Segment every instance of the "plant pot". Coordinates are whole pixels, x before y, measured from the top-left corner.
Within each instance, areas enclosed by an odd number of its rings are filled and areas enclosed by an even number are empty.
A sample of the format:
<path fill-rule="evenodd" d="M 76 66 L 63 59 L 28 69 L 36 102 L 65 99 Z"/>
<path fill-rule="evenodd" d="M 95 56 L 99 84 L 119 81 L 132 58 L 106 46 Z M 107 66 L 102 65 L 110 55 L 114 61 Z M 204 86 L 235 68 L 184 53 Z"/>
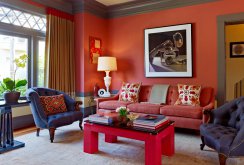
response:
<path fill-rule="evenodd" d="M 20 98 L 20 92 L 5 92 L 3 95 L 4 99 L 6 104 L 11 104 L 18 103 L 18 99 Z"/>
<path fill-rule="evenodd" d="M 128 121 L 128 118 L 125 116 L 119 116 L 119 122 L 120 126 L 126 126 Z"/>

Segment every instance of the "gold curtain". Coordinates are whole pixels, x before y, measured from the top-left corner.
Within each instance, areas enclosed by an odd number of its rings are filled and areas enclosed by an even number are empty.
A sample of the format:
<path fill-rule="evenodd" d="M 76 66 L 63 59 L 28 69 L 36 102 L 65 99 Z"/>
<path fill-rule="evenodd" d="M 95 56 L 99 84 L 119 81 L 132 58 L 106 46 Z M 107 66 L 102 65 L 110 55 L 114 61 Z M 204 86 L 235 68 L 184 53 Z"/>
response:
<path fill-rule="evenodd" d="M 75 96 L 75 70 L 74 47 L 74 23 L 72 17 L 74 17 L 65 13 L 58 11 L 54 9 L 47 9 L 47 19 L 46 42 L 46 48 L 45 74 L 46 72 L 45 80 L 45 84 L 47 87 L 62 91 L 68 94 L 74 98 Z"/>

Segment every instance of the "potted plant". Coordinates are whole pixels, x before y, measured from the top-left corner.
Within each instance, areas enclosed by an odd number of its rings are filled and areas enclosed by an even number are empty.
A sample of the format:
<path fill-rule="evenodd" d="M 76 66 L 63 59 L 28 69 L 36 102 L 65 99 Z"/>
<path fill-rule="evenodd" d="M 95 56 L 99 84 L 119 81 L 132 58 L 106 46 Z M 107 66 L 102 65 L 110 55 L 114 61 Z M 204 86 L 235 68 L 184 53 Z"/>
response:
<path fill-rule="evenodd" d="M 1 87 L 4 92 L 3 95 L 4 98 L 7 105 L 8 104 L 17 103 L 20 96 L 20 89 L 25 86 L 26 86 L 27 82 L 27 80 L 26 79 L 16 80 L 16 73 L 19 68 L 24 68 L 26 65 L 28 57 L 25 53 L 18 58 L 14 58 L 15 68 L 13 76 L 13 79 L 8 77 L 3 79 L 2 82 L 0 82 Z"/>
<path fill-rule="evenodd" d="M 116 110 L 116 111 L 119 115 L 119 120 L 121 125 L 126 125 L 128 121 L 127 115 L 129 114 L 129 109 L 125 107 L 121 106 L 122 107 L 118 107 Z"/>

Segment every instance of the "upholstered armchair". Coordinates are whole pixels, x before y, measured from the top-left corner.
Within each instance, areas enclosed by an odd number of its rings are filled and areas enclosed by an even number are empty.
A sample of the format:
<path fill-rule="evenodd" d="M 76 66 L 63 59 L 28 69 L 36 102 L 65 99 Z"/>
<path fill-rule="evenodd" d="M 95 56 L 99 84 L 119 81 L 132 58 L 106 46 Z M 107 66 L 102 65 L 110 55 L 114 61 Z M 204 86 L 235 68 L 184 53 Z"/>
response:
<path fill-rule="evenodd" d="M 71 124 L 74 122 L 79 120 L 79 126 L 82 130 L 82 123 L 83 115 L 81 111 L 79 109 L 79 105 L 83 104 L 81 103 L 83 102 L 79 101 L 78 102 L 74 100 L 69 96 L 63 92 L 52 89 L 46 88 L 39 88 L 35 87 L 33 88 L 29 88 L 27 91 L 26 96 L 29 101 L 31 101 L 30 105 L 36 127 L 37 127 L 37 136 L 39 136 L 40 129 L 49 129 L 50 139 L 52 143 L 54 139 L 55 129 L 59 127 Z M 61 95 L 59 94 L 63 94 L 63 96 L 67 111 L 50 115 L 47 115 L 44 111 L 44 107 L 42 103 L 41 105 L 41 101 L 40 96 L 48 96 Z"/>
<path fill-rule="evenodd" d="M 233 157 L 244 156 L 244 97 L 240 97 L 223 105 L 216 109 L 211 111 L 204 112 L 205 114 L 210 116 L 209 122 L 200 126 L 200 131 L 202 142 L 200 146 L 202 151 L 205 145 L 205 144 L 211 148 L 212 148 L 218 152 L 220 165 L 225 165 L 227 157 Z"/>

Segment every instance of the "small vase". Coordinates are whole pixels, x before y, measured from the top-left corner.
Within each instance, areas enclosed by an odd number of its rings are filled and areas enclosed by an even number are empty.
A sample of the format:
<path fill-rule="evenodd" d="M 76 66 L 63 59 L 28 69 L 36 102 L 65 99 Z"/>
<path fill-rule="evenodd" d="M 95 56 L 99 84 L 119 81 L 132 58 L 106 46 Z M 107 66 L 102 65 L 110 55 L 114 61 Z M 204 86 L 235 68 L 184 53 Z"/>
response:
<path fill-rule="evenodd" d="M 119 122 L 121 126 L 126 126 L 128 121 L 128 120 L 127 116 L 119 116 Z"/>
<path fill-rule="evenodd" d="M 20 92 L 5 92 L 3 95 L 4 99 L 6 104 L 13 104 L 18 103 L 18 100 L 20 96 Z"/>

